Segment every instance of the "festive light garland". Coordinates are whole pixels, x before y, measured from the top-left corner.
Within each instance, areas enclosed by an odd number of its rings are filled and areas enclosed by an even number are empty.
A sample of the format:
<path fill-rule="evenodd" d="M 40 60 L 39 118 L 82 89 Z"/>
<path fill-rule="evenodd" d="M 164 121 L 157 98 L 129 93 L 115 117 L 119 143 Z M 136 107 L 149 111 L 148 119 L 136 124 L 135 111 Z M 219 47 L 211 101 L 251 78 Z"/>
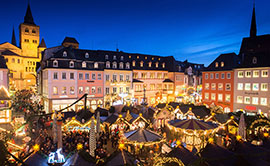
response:
<path fill-rule="evenodd" d="M 253 122 L 252 123 L 250 126 L 251 130 L 253 128 L 255 124 L 260 123 L 267 123 L 269 126 L 270 124 L 269 120 L 263 119 L 258 119 Z"/>
<path fill-rule="evenodd" d="M 162 166 L 167 163 L 176 163 L 180 166 L 184 166 L 183 162 L 180 160 L 174 157 L 155 157 L 154 160 L 154 165 L 157 166 Z"/>

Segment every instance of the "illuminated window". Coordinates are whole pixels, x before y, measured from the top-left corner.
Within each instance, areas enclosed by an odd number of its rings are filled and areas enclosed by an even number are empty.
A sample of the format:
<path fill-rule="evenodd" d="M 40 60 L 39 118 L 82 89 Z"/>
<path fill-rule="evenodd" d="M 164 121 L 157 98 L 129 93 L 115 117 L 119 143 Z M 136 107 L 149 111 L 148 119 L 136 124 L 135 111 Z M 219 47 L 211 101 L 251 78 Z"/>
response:
<path fill-rule="evenodd" d="M 209 90 L 209 83 L 205 83 L 205 89 L 208 90 Z"/>
<path fill-rule="evenodd" d="M 252 97 L 252 104 L 257 105 L 258 105 L 259 101 L 259 98 L 257 97 Z"/>
<path fill-rule="evenodd" d="M 58 94 L 58 88 L 57 87 L 53 87 L 53 94 L 56 95 Z"/>
<path fill-rule="evenodd" d="M 132 64 L 134 68 L 136 64 L 136 61 L 133 61 Z"/>
<path fill-rule="evenodd" d="M 223 94 L 218 94 L 218 101 L 223 101 Z"/>
<path fill-rule="evenodd" d="M 265 105 L 266 107 L 267 103 L 267 98 L 260 98 L 261 104 L 261 105 Z"/>
<path fill-rule="evenodd" d="M 223 83 L 218 83 L 218 90 L 223 90 Z"/>
<path fill-rule="evenodd" d="M 211 88 L 212 90 L 216 90 L 216 83 L 211 83 Z"/>
<path fill-rule="evenodd" d="M 126 69 L 130 69 L 130 63 L 128 61 L 126 64 Z"/>
<path fill-rule="evenodd" d="M 67 93 L 66 87 L 62 87 L 62 94 L 64 95 L 68 94 Z"/>
<path fill-rule="evenodd" d="M 253 83 L 253 87 L 252 90 L 254 91 L 258 91 L 259 89 L 259 84 L 257 83 Z"/>
<path fill-rule="evenodd" d="M 258 78 L 259 76 L 259 71 L 258 70 L 254 70 L 253 72 L 253 76 L 254 78 Z"/>
<path fill-rule="evenodd" d="M 139 56 L 137 56 L 137 59 L 139 59 Z"/>
<path fill-rule="evenodd" d="M 79 94 L 83 94 L 83 87 L 79 87 Z"/>
<path fill-rule="evenodd" d="M 244 76 L 244 72 L 242 71 L 238 71 L 238 78 L 243 78 Z"/>
<path fill-rule="evenodd" d="M 262 70 L 262 77 L 268 77 L 268 70 Z"/>
<path fill-rule="evenodd" d="M 249 83 L 245 83 L 245 90 L 251 90 L 251 84 Z"/>
<path fill-rule="evenodd" d="M 70 87 L 70 93 L 72 96 L 75 92 L 75 88 L 74 87 Z"/>
<path fill-rule="evenodd" d="M 215 67 L 218 67 L 218 62 L 216 62 L 215 65 Z"/>
<path fill-rule="evenodd" d="M 133 74 L 133 78 L 137 79 L 138 77 L 138 73 L 134 72 Z"/>
<path fill-rule="evenodd" d="M 268 83 L 262 83 L 261 86 L 261 91 L 268 91 Z"/>
<path fill-rule="evenodd" d="M 158 62 L 156 62 L 156 68 L 160 67 L 159 66 Z"/>
<path fill-rule="evenodd" d="M 237 103 L 243 103 L 243 96 L 237 96 Z"/>
<path fill-rule="evenodd" d="M 226 102 L 230 102 L 230 100 L 231 96 L 228 94 L 225 95 L 225 100 Z"/>
<path fill-rule="evenodd" d="M 140 62 L 140 67 L 143 67 L 143 61 Z"/>
<path fill-rule="evenodd" d="M 86 62 L 84 60 L 82 63 L 82 68 L 86 68 Z"/>
<path fill-rule="evenodd" d="M 165 63 L 162 63 L 162 67 L 165 68 Z"/>
<path fill-rule="evenodd" d="M 91 92 L 93 94 L 97 93 L 96 92 L 96 87 L 92 87 Z"/>
<path fill-rule="evenodd" d="M 224 67 L 224 62 L 221 62 L 221 67 Z"/>
<path fill-rule="evenodd" d="M 106 63 L 106 68 L 110 68 L 110 62 L 108 60 Z"/>
<path fill-rule="evenodd" d="M 130 81 L 130 75 L 126 75 L 126 81 Z"/>
<path fill-rule="evenodd" d="M 95 62 L 94 64 L 94 68 L 98 68 L 98 62 Z"/>
<path fill-rule="evenodd" d="M 152 62 L 149 62 L 148 65 L 150 67 L 152 67 Z"/>
<path fill-rule="evenodd" d="M 209 93 L 205 93 L 205 99 L 207 99 L 208 101 L 209 97 Z"/>
<path fill-rule="evenodd" d="M 120 62 L 119 64 L 119 68 L 122 69 L 124 68 L 124 66 L 123 62 Z"/>
<path fill-rule="evenodd" d="M 155 73 L 150 73 L 150 78 L 153 79 L 155 78 Z"/>
<path fill-rule="evenodd" d="M 89 94 L 91 92 L 89 90 L 91 89 L 89 87 L 85 87 L 85 93 Z"/>
<path fill-rule="evenodd" d="M 116 69 L 117 67 L 117 63 L 115 62 L 113 62 L 113 64 L 112 68 Z"/>
<path fill-rule="evenodd" d="M 164 73 L 164 78 L 168 78 L 168 74 L 166 73 Z"/>
<path fill-rule="evenodd" d="M 216 99 L 216 94 L 215 93 L 211 93 L 211 100 L 215 101 Z"/>
<path fill-rule="evenodd" d="M 238 83 L 237 90 L 243 90 L 243 83 Z"/>
<path fill-rule="evenodd" d="M 67 57 L 67 52 L 65 50 L 63 53 L 63 57 Z"/>

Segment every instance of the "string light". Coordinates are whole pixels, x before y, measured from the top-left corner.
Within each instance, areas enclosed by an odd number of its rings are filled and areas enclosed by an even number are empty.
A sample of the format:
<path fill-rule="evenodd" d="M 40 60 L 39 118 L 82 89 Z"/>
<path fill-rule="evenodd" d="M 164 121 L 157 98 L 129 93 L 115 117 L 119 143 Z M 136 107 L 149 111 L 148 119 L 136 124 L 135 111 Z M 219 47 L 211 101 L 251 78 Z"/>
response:
<path fill-rule="evenodd" d="M 83 147 L 84 146 L 80 143 L 78 144 L 77 145 L 77 149 L 78 151 L 82 149 Z"/>
<path fill-rule="evenodd" d="M 40 146 L 37 144 L 36 143 L 33 147 L 34 151 L 39 151 L 40 150 Z"/>

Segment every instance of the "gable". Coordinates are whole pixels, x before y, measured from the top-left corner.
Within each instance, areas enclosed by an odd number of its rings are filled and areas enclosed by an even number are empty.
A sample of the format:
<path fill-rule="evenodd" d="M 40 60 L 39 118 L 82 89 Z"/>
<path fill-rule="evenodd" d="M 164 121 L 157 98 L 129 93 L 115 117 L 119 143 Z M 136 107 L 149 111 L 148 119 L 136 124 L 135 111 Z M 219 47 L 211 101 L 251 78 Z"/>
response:
<path fill-rule="evenodd" d="M 3 50 L 9 50 L 19 55 L 21 55 L 21 49 L 8 42 L 6 42 L 1 44 L 0 45 L 0 51 Z"/>

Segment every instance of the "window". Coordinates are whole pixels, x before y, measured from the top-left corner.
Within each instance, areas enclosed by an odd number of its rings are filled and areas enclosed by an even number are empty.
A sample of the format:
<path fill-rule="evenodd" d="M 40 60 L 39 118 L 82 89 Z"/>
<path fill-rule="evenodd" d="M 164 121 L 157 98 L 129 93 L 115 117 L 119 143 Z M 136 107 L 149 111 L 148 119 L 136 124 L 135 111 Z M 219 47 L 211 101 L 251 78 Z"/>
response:
<path fill-rule="evenodd" d="M 83 73 L 79 73 L 79 80 L 83 80 Z"/>
<path fill-rule="evenodd" d="M 226 102 L 230 102 L 230 97 L 232 97 L 228 94 L 225 95 L 225 100 Z"/>
<path fill-rule="evenodd" d="M 246 104 L 250 104 L 250 97 L 245 97 L 244 100 L 245 105 Z"/>
<path fill-rule="evenodd" d="M 261 98 L 260 101 L 261 101 L 261 105 L 265 105 L 266 107 L 267 103 L 267 98 Z"/>
<path fill-rule="evenodd" d="M 253 76 L 254 78 L 258 78 L 259 76 L 259 71 L 258 70 L 254 70 L 253 72 Z"/>
<path fill-rule="evenodd" d="M 219 75 L 220 74 L 216 73 L 216 79 L 219 79 Z"/>
<path fill-rule="evenodd" d="M 123 62 L 120 62 L 119 64 L 119 68 L 122 69 L 124 68 L 124 66 Z"/>
<path fill-rule="evenodd" d="M 29 39 L 25 39 L 23 40 L 27 43 L 29 43 Z"/>
<path fill-rule="evenodd" d="M 119 87 L 119 93 L 122 94 L 123 92 L 123 87 Z"/>
<path fill-rule="evenodd" d="M 85 73 L 85 79 L 88 80 L 89 80 L 89 73 Z"/>
<path fill-rule="evenodd" d="M 62 94 L 64 95 L 68 94 L 67 93 L 66 87 L 62 87 Z"/>
<path fill-rule="evenodd" d="M 268 77 L 268 70 L 262 70 L 262 77 Z"/>
<path fill-rule="evenodd" d="M 26 67 L 26 72 L 28 72 L 28 67 Z"/>
<path fill-rule="evenodd" d="M 209 83 L 205 83 L 205 89 L 208 90 L 209 90 Z"/>
<path fill-rule="evenodd" d="M 211 83 L 211 90 L 216 90 L 216 83 Z"/>
<path fill-rule="evenodd" d="M 181 76 L 179 75 L 176 76 L 176 81 L 181 81 Z"/>
<path fill-rule="evenodd" d="M 251 84 L 249 83 L 245 83 L 245 90 L 251 90 Z"/>
<path fill-rule="evenodd" d="M 20 59 L 17 59 L 17 63 L 20 63 Z"/>
<path fill-rule="evenodd" d="M 101 87 L 98 87 L 98 92 L 96 93 L 101 94 L 102 92 Z"/>
<path fill-rule="evenodd" d="M 218 90 L 223 90 L 223 83 L 219 83 L 218 86 Z"/>
<path fill-rule="evenodd" d="M 243 78 L 244 74 L 244 72 L 242 71 L 238 71 L 238 78 Z"/>
<path fill-rule="evenodd" d="M 37 42 L 37 40 L 32 40 L 32 42 L 36 44 Z"/>
<path fill-rule="evenodd" d="M 150 73 L 150 78 L 153 79 L 155 78 L 155 73 Z"/>
<path fill-rule="evenodd" d="M 245 73 L 245 77 L 250 78 L 251 76 L 251 71 L 246 71 Z"/>
<path fill-rule="evenodd" d="M 243 90 L 243 83 L 238 83 L 237 90 Z"/>
<path fill-rule="evenodd" d="M 225 78 L 225 74 L 223 72 L 221 75 L 221 79 L 224 79 Z"/>
<path fill-rule="evenodd" d="M 117 75 L 115 74 L 113 74 L 113 81 L 117 81 Z"/>
<path fill-rule="evenodd" d="M 66 78 L 66 73 L 64 71 L 62 74 L 62 79 L 65 80 Z"/>
<path fill-rule="evenodd" d="M 70 73 L 70 79 L 74 79 L 74 73 Z"/>
<path fill-rule="evenodd" d="M 134 60 L 132 63 L 133 67 L 135 67 L 136 63 Z"/>
<path fill-rule="evenodd" d="M 116 56 L 114 54 L 113 59 L 114 60 L 116 60 Z"/>
<path fill-rule="evenodd" d="M 56 72 L 54 72 L 53 77 L 53 79 L 57 80 L 58 78 L 58 73 Z"/>
<path fill-rule="evenodd" d="M 106 95 L 108 95 L 110 92 L 110 88 L 108 87 L 106 87 L 105 90 Z"/>
<path fill-rule="evenodd" d="M 107 55 L 105 55 L 105 59 L 109 59 L 109 56 Z"/>
<path fill-rule="evenodd" d="M 253 83 L 253 87 L 252 90 L 254 91 L 258 91 L 259 89 L 259 84 L 257 83 Z"/>
<path fill-rule="evenodd" d="M 149 62 L 148 65 L 148 67 L 152 67 L 152 62 Z"/>
<path fill-rule="evenodd" d="M 124 79 L 124 75 L 120 74 L 120 81 L 122 82 Z"/>
<path fill-rule="evenodd" d="M 209 100 L 209 93 L 205 93 L 205 99 L 208 100 Z"/>
<path fill-rule="evenodd" d="M 92 73 L 92 80 L 95 80 L 96 78 L 96 74 L 94 73 Z"/>
<path fill-rule="evenodd" d="M 211 100 L 215 101 L 216 99 L 216 94 L 215 93 L 211 93 Z"/>
<path fill-rule="evenodd" d="M 136 78 L 134 79 L 138 78 L 138 73 L 134 72 L 133 74 L 133 78 Z"/>
<path fill-rule="evenodd" d="M 85 58 L 89 58 L 89 53 L 86 52 L 85 54 Z"/>
<path fill-rule="evenodd" d="M 257 105 L 258 105 L 258 99 L 259 101 L 258 97 L 252 97 L 252 104 Z"/>
<path fill-rule="evenodd" d="M 205 79 L 208 79 L 208 74 L 205 74 Z"/>
<path fill-rule="evenodd" d="M 89 94 L 90 93 L 89 88 L 90 87 L 85 87 L 85 93 Z"/>
<path fill-rule="evenodd" d="M 83 94 L 83 87 L 79 87 L 79 94 Z"/>
<path fill-rule="evenodd" d="M 223 101 L 223 94 L 218 94 L 218 101 Z"/>
<path fill-rule="evenodd" d="M 227 73 L 227 79 L 231 79 L 231 73 Z"/>
<path fill-rule="evenodd" d="M 268 84 L 266 83 L 262 83 L 261 86 L 261 91 L 268 91 Z"/>
<path fill-rule="evenodd" d="M 237 103 L 243 103 L 243 96 L 237 96 Z"/>
<path fill-rule="evenodd" d="M 130 80 L 130 75 L 126 75 L 126 81 L 129 82 Z"/>
<path fill-rule="evenodd" d="M 226 91 L 230 91 L 231 89 L 231 84 L 230 83 L 226 83 Z"/>
<path fill-rule="evenodd" d="M 164 73 L 164 78 L 168 78 L 168 74 L 166 73 Z"/>
<path fill-rule="evenodd" d="M 59 61 L 55 60 L 53 62 L 53 67 L 58 67 L 58 62 Z"/>
<path fill-rule="evenodd" d="M 212 72 L 210 75 L 210 79 L 213 79 L 214 78 L 214 74 Z"/>
<path fill-rule="evenodd" d="M 216 69 L 217 68 L 219 64 L 218 63 L 217 61 L 215 64 Z"/>
<path fill-rule="evenodd" d="M 106 63 L 106 68 L 110 68 L 110 62 L 108 60 Z"/>
<path fill-rule="evenodd" d="M 67 57 L 67 52 L 65 50 L 63 53 L 63 57 Z"/>
<path fill-rule="evenodd" d="M 82 68 L 86 68 L 86 62 L 84 60 L 82 63 Z"/>
<path fill-rule="evenodd" d="M 101 80 L 101 74 L 98 74 L 98 78 L 96 79 Z"/>
<path fill-rule="evenodd" d="M 74 87 L 70 87 L 70 93 L 72 96 L 75 92 L 75 88 Z"/>
<path fill-rule="evenodd" d="M 69 64 L 70 69 L 71 68 L 74 68 L 74 62 L 72 60 Z"/>
<path fill-rule="evenodd" d="M 141 73 L 141 77 L 144 79 L 148 78 L 147 77 L 147 73 Z M 161 74 L 161 73 L 160 72 L 160 74 Z"/>
<path fill-rule="evenodd" d="M 113 87 L 113 93 L 117 93 L 117 87 Z"/>
<path fill-rule="evenodd" d="M 224 67 L 224 62 L 221 62 L 221 67 Z"/>
<path fill-rule="evenodd" d="M 140 62 L 140 67 L 143 67 L 143 61 Z"/>
<path fill-rule="evenodd" d="M 119 58 L 122 60 L 124 60 L 124 57 L 122 56 Z"/>
<path fill-rule="evenodd" d="M 130 89 L 129 91 L 129 87 L 126 87 L 126 93 L 129 93 Z"/>
<path fill-rule="evenodd" d="M 94 68 L 98 68 L 98 62 L 95 62 L 94 64 Z"/>
<path fill-rule="evenodd" d="M 116 69 L 117 67 L 117 63 L 115 62 L 113 62 L 113 64 L 112 68 Z"/>
<path fill-rule="evenodd" d="M 162 89 L 162 84 L 157 84 L 157 89 L 160 90 Z"/>
<path fill-rule="evenodd" d="M 29 30 L 28 27 L 27 29 L 26 27 L 25 32 L 27 32 L 28 34 Z"/>
<path fill-rule="evenodd" d="M 53 95 L 57 95 L 58 93 L 58 88 L 57 87 L 53 87 Z"/>
<path fill-rule="evenodd" d="M 158 62 L 156 62 L 156 68 L 160 67 L 159 66 Z"/>
<path fill-rule="evenodd" d="M 163 61 L 162 66 L 162 68 L 165 68 L 165 63 Z"/>
<path fill-rule="evenodd" d="M 157 77 L 158 79 L 162 79 L 162 73 L 157 73 Z"/>
<path fill-rule="evenodd" d="M 33 28 L 32 33 L 36 33 L 36 32 Z"/>
<path fill-rule="evenodd" d="M 109 79 L 110 75 L 105 75 L 105 80 L 108 81 L 109 81 Z"/>
<path fill-rule="evenodd" d="M 155 90 L 155 84 L 150 84 L 150 90 Z"/>
<path fill-rule="evenodd" d="M 139 59 L 139 56 L 137 56 L 137 59 Z"/>
<path fill-rule="evenodd" d="M 126 69 L 130 69 L 130 63 L 128 61 L 126 64 Z"/>

